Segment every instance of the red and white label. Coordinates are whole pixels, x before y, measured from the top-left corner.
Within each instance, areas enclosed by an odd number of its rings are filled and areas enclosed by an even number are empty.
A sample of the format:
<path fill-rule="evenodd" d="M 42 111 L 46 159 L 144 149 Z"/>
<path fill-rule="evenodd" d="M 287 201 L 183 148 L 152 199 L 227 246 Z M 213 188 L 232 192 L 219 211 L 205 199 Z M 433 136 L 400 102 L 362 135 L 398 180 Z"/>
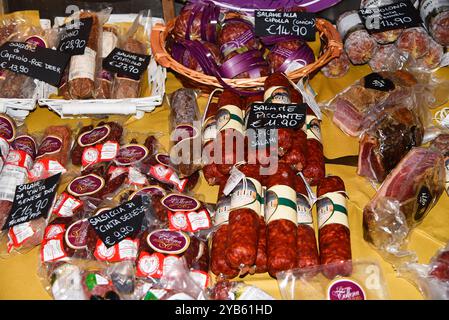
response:
<path fill-rule="evenodd" d="M 151 167 L 149 171 L 149 175 L 158 180 L 164 183 L 169 184 L 175 186 L 175 187 L 178 191 L 183 192 L 187 183 L 187 179 L 180 180 L 178 176 L 175 171 L 171 168 L 164 165 L 155 165 Z"/>
<path fill-rule="evenodd" d="M 70 195 L 64 192 L 58 198 L 56 202 L 53 210 L 53 214 L 60 217 L 70 217 L 74 215 L 76 209 L 77 209 L 82 206 L 83 202 Z"/>
<path fill-rule="evenodd" d="M 94 146 L 84 149 L 82 157 L 82 162 L 83 168 L 100 162 L 104 162 L 113 160 L 116 156 L 119 149 L 119 143 L 115 142 L 108 141 L 108 142 Z"/>
<path fill-rule="evenodd" d="M 207 287 L 209 283 L 209 276 L 206 272 L 199 270 L 191 270 L 190 273 L 190 275 L 195 282 L 196 283 L 202 288 L 207 288 Z"/>
<path fill-rule="evenodd" d="M 198 211 L 176 212 L 169 211 L 168 214 L 169 222 L 169 226 L 170 230 L 176 230 L 183 231 L 194 232 L 205 229 L 209 229 L 212 225 L 211 219 L 207 209 L 203 209 Z"/>
<path fill-rule="evenodd" d="M 8 235 L 10 242 L 11 246 L 17 247 L 24 243 L 27 239 L 31 238 L 35 233 L 34 229 L 32 227 L 30 222 L 26 222 L 21 224 L 13 226 L 13 227 L 9 229 Z"/>
<path fill-rule="evenodd" d="M 54 238 L 61 234 L 63 234 L 65 231 L 66 230 L 64 225 L 62 224 L 55 224 L 47 226 L 47 227 L 45 231 L 44 238 L 46 240 Z"/>
<path fill-rule="evenodd" d="M 63 234 L 61 234 L 56 237 L 48 240 L 44 240 L 42 243 L 41 248 L 41 258 L 42 262 L 52 262 L 60 260 L 67 257 L 67 255 L 65 251 L 64 252 L 63 241 Z"/>
<path fill-rule="evenodd" d="M 99 261 L 116 262 L 127 260 L 136 260 L 139 246 L 139 240 L 135 240 L 127 238 L 115 245 L 109 248 L 106 247 L 104 243 L 98 239 L 95 250 L 94 255 Z"/>
<path fill-rule="evenodd" d="M 162 254 L 157 252 L 150 254 L 146 252 L 142 252 L 139 256 L 136 266 L 136 277 L 153 278 L 161 278 L 163 273 L 163 264 L 166 257 Z"/>
<path fill-rule="evenodd" d="M 47 159 L 42 159 L 44 160 L 39 160 L 35 162 L 32 168 L 29 173 L 29 179 L 33 181 L 38 180 L 45 179 L 51 176 L 55 175 L 59 173 L 63 174 L 67 172 L 67 171 L 58 161 Z"/>

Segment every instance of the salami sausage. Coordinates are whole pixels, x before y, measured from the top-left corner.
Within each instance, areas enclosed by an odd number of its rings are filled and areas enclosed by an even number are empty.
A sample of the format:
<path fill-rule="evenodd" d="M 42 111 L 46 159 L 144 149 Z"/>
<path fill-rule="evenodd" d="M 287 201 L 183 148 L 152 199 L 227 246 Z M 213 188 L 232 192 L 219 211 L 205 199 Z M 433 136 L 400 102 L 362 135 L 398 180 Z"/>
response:
<path fill-rule="evenodd" d="M 307 158 L 306 165 L 304 168 L 303 173 L 307 181 L 310 185 L 315 186 L 319 183 L 320 180 L 324 178 L 325 174 L 325 166 L 324 157 L 323 146 L 321 142 L 321 127 L 320 120 L 316 116 L 312 109 L 309 106 L 307 109 L 306 122 L 303 129 L 307 136 Z"/>
<path fill-rule="evenodd" d="M 292 103 L 291 86 L 288 79 L 282 73 L 276 72 L 266 78 L 264 86 L 265 90 L 264 96 L 264 100 L 266 103 L 281 104 L 288 104 Z M 293 144 L 295 133 L 294 129 L 284 128 L 278 128 L 278 152 L 281 157 L 289 151 Z"/>
<path fill-rule="evenodd" d="M 93 147 L 108 141 L 113 142 L 119 143 L 123 132 L 123 127 L 119 124 L 115 122 L 100 122 L 95 128 L 91 125 L 82 128 L 79 133 L 72 152 L 72 165 L 81 165 L 84 150 L 88 147 Z"/>
<path fill-rule="evenodd" d="M 112 92 L 113 80 L 114 74 L 104 69 L 101 69 L 100 73 L 97 78 L 96 90 L 95 91 L 95 99 L 110 99 L 112 96 Z M 104 59 L 108 56 L 117 45 L 118 39 L 118 29 L 114 26 L 103 26 L 102 41 L 101 58 Z"/>
<path fill-rule="evenodd" d="M 268 271 L 271 276 L 275 277 L 277 272 L 294 268 L 297 264 L 297 232 L 296 191 L 290 186 L 294 186 L 295 180 L 295 172 L 287 164 L 279 163 L 278 170 L 276 174 L 267 178 L 267 191 L 265 197 L 265 219 L 267 222 L 267 261 Z"/>
<path fill-rule="evenodd" d="M 234 189 L 231 196 L 231 210 L 229 216 L 228 239 L 228 245 L 226 249 L 226 258 L 229 265 L 233 268 L 239 268 L 242 274 L 247 272 L 256 262 L 259 232 L 259 216 L 261 216 L 262 196 L 262 187 L 260 180 L 259 169 L 257 165 L 242 165 L 239 169 L 245 176 Z"/>
<path fill-rule="evenodd" d="M 222 196 L 217 203 L 214 220 L 214 224 L 218 229 L 214 233 L 212 237 L 210 260 L 210 269 L 216 276 L 228 278 L 234 278 L 239 274 L 239 270 L 228 265 L 226 257 L 226 251 L 228 244 L 228 222 L 231 203 L 231 196 Z"/>
<path fill-rule="evenodd" d="M 173 145 L 170 152 L 172 161 L 176 161 L 176 167 L 180 178 L 188 177 L 200 169 L 200 159 L 197 159 L 202 155 L 196 155 L 194 151 L 195 142 L 202 138 L 199 134 L 199 128 L 194 125 L 200 118 L 196 95 L 193 89 L 186 89 L 182 88 L 173 93 L 170 100 L 171 116 L 171 125 L 172 129 L 171 140 Z"/>
<path fill-rule="evenodd" d="M 297 229 L 297 267 L 302 268 L 313 267 L 319 265 L 319 257 L 313 222 L 312 209 L 305 184 L 301 177 L 297 176 L 295 187 L 297 198 L 298 228 Z"/>
<path fill-rule="evenodd" d="M 0 174 L 2 170 L 8 155 L 10 149 L 10 145 L 14 140 L 16 136 L 16 125 L 14 120 L 7 115 L 1 114 L 0 117 Z"/>
<path fill-rule="evenodd" d="M 246 148 L 242 150 L 242 146 L 245 142 L 244 133 L 244 127 L 243 118 L 244 120 L 243 104 L 241 98 L 236 93 L 226 90 L 220 95 L 218 102 L 218 111 L 216 116 L 218 135 L 215 141 L 215 150 L 221 150 L 221 156 L 219 160 L 217 155 L 214 155 L 215 162 L 217 166 L 217 170 L 224 175 L 228 175 L 232 167 L 237 163 L 244 161 L 245 156 L 244 152 L 236 152 L 246 150 Z"/>
<path fill-rule="evenodd" d="M 256 267 L 255 272 L 258 273 L 263 273 L 267 272 L 267 243 L 266 230 L 267 230 L 264 216 L 259 216 L 259 235 L 258 239 L 257 252 L 256 261 L 255 263 Z"/>
<path fill-rule="evenodd" d="M 323 266 L 323 274 L 332 280 L 336 275 L 348 276 L 352 273 L 351 253 L 350 232 L 349 228 L 346 203 L 345 186 L 341 178 L 336 176 L 328 176 L 321 180 L 318 186 L 317 193 L 318 197 L 317 206 L 319 235 L 320 262 Z"/>
<path fill-rule="evenodd" d="M 97 67 L 97 55 L 99 51 L 100 43 L 100 33 L 102 27 L 98 16 L 96 13 L 83 11 L 79 13 L 79 19 L 92 18 L 92 26 L 87 43 L 84 54 L 72 56 L 70 63 L 68 79 L 69 93 L 72 99 L 88 99 L 93 97 L 95 92 L 95 81 L 94 83 Z"/>
<path fill-rule="evenodd" d="M 58 172 L 63 172 L 68 161 L 72 140 L 72 130 L 67 126 L 50 126 L 45 130 L 44 137 L 38 149 L 36 160 L 30 173 L 33 180 L 38 180 L 46 178 Z"/>
<path fill-rule="evenodd" d="M 140 80 L 136 80 L 125 77 L 123 75 L 117 74 L 114 80 L 113 98 L 116 99 L 139 98 L 140 94 Z M 130 52 L 138 54 L 145 55 L 147 50 L 145 44 L 137 40 L 132 38 L 128 38 L 124 44 L 122 49 Z"/>
<path fill-rule="evenodd" d="M 294 143 L 287 153 L 280 159 L 280 162 L 284 162 L 288 164 L 295 170 L 299 172 L 306 168 L 308 152 L 307 147 L 307 138 L 306 134 L 302 131 L 295 132 Z"/>

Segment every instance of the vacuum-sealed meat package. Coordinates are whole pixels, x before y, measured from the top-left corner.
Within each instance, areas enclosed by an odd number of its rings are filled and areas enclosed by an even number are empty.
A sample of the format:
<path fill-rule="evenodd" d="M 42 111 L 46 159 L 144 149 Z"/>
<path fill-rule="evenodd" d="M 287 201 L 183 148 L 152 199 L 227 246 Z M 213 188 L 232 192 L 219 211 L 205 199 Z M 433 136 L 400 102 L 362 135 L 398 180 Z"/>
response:
<path fill-rule="evenodd" d="M 400 70 L 397 71 L 372 73 L 359 80 L 330 101 L 328 108 L 333 111 L 333 115 L 332 120 L 342 131 L 351 136 L 357 136 L 369 125 L 372 120 L 368 115 L 372 114 L 376 115 L 376 111 L 382 111 L 382 107 L 378 110 L 383 104 L 393 104 L 411 96 L 412 96 L 412 91 L 417 82 L 414 76 L 408 72 Z"/>
<path fill-rule="evenodd" d="M 416 147 L 412 149 L 389 174 L 375 195 L 365 207 L 363 213 L 363 223 L 364 239 L 373 245 L 387 258 L 405 258 L 410 255 L 404 253 L 404 245 L 411 230 L 423 220 L 435 204 L 444 190 L 445 174 L 444 158 L 440 152 L 427 148 Z"/>

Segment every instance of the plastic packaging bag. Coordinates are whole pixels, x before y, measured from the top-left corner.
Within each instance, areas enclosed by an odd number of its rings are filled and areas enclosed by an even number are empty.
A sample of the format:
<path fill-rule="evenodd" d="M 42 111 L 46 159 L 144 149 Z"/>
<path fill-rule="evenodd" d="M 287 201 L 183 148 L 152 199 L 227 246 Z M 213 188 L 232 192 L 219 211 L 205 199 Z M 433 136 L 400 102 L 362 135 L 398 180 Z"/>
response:
<path fill-rule="evenodd" d="M 445 177 L 444 159 L 441 153 L 427 148 L 413 148 L 389 174 L 376 194 L 364 208 L 363 217 L 363 223 L 364 239 L 373 245 L 385 259 L 395 265 L 399 265 L 402 261 L 413 261 L 417 258 L 413 252 L 407 251 L 406 245 L 410 231 L 421 222 L 437 202 L 444 189 Z"/>
<path fill-rule="evenodd" d="M 353 261 L 353 267 L 351 275 L 347 277 L 338 277 L 331 280 L 324 276 L 322 272 L 322 266 L 312 267 L 314 268 L 295 269 L 284 271 L 277 274 L 278 285 L 283 299 L 290 300 L 385 300 L 389 297 L 387 285 L 381 268 L 376 262 L 368 261 Z"/>
<path fill-rule="evenodd" d="M 255 286 L 246 284 L 245 282 L 235 281 L 228 281 L 220 281 L 212 287 L 208 289 L 210 299 L 215 300 L 253 300 L 257 301 L 266 300 L 275 300 L 274 298 L 259 288 Z"/>

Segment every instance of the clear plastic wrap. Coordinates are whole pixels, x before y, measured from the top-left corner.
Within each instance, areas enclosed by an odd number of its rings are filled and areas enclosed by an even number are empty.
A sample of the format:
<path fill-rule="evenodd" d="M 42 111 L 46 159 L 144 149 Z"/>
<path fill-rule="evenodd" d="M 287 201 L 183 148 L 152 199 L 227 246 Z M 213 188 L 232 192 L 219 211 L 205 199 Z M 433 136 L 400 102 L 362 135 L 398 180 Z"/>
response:
<path fill-rule="evenodd" d="M 350 62 L 348 57 L 346 53 L 342 51 L 342 54 L 338 57 L 333 59 L 326 65 L 321 69 L 321 72 L 328 78 L 338 78 L 342 77 L 347 74 L 350 68 Z"/>
<path fill-rule="evenodd" d="M 364 239 L 375 247 L 385 259 L 396 265 L 404 261 L 414 261 L 417 257 L 413 252 L 407 251 L 406 245 L 410 232 L 422 221 L 437 202 L 444 189 L 445 175 L 444 159 L 440 152 L 425 148 L 413 148 L 389 174 L 375 195 L 365 207 L 363 214 L 363 223 Z"/>
<path fill-rule="evenodd" d="M 208 294 L 211 300 L 246 300 L 251 301 L 276 300 L 264 291 L 254 285 L 250 285 L 240 281 L 230 281 L 224 280 L 218 282 L 208 289 Z"/>
<path fill-rule="evenodd" d="M 413 95 L 414 89 L 418 82 L 411 73 L 400 70 L 390 72 L 383 72 L 373 73 L 359 80 L 332 99 L 328 104 L 327 108 L 333 112 L 332 120 L 342 131 L 351 136 L 359 136 L 362 131 L 368 126 L 373 119 L 369 115 L 376 115 L 376 112 L 381 111 L 383 104 L 393 104 L 398 102 Z"/>
<path fill-rule="evenodd" d="M 425 24 L 427 29 L 431 35 L 440 45 L 445 46 L 449 46 L 449 1 L 445 0 L 424 0 L 420 2 L 420 11 L 421 17 Z"/>
<path fill-rule="evenodd" d="M 150 43 L 150 35 L 152 27 L 151 13 L 150 10 L 143 10 L 138 15 L 126 34 L 119 40 L 119 48 L 132 53 L 144 55 L 148 55 L 151 46 Z M 112 94 L 112 99 L 118 99 L 137 98 L 141 96 L 142 82 L 142 76 L 139 80 L 132 79 L 120 74 L 116 74 L 114 78 Z"/>
<path fill-rule="evenodd" d="M 353 261 L 353 268 L 351 274 L 346 277 L 338 277 L 334 279 L 330 279 L 324 276 L 322 272 L 323 266 L 318 266 L 310 268 L 294 269 L 277 273 L 277 278 L 280 291 L 283 299 L 288 300 L 389 300 L 388 288 L 381 268 L 378 263 L 371 261 Z"/>
<path fill-rule="evenodd" d="M 398 39 L 396 43 L 397 47 L 402 51 L 408 53 L 410 57 L 414 59 L 418 59 L 424 57 L 428 52 L 430 48 L 430 44 L 431 38 L 427 33 L 425 29 L 421 27 L 416 27 L 404 30 Z"/>
<path fill-rule="evenodd" d="M 393 71 L 402 69 L 403 65 L 407 61 L 408 55 L 402 52 L 393 44 L 388 44 L 384 45 L 379 45 L 375 51 L 373 56 L 371 60 L 369 61 L 369 65 L 374 72 L 385 71 Z"/>
<path fill-rule="evenodd" d="M 350 61 L 356 65 L 365 64 L 369 62 L 373 55 L 377 46 L 377 42 L 369 34 L 365 29 L 357 11 L 348 11 L 339 16 L 337 23 L 337 28 L 344 42 L 344 49 Z"/>
<path fill-rule="evenodd" d="M 72 99 L 86 99 L 93 98 L 95 91 L 95 86 L 96 78 L 101 68 L 101 60 L 102 36 L 103 26 L 107 21 L 112 10 L 112 8 L 107 8 L 99 12 L 86 11 L 82 10 L 75 13 L 66 19 L 65 23 L 69 23 L 81 19 L 88 18 L 92 18 L 92 26 L 91 30 L 84 53 L 85 54 L 72 56 L 68 69 L 68 93 Z"/>
<path fill-rule="evenodd" d="M 102 68 L 99 75 L 97 76 L 96 81 L 95 99 L 109 99 L 112 97 L 113 73 L 109 72 L 109 71 Z M 117 27 L 113 25 L 104 25 L 102 32 L 102 42 L 101 59 L 104 60 L 112 51 L 117 46 L 118 42 L 119 31 Z"/>
<path fill-rule="evenodd" d="M 190 176 L 201 168 L 201 117 L 197 101 L 197 93 L 192 89 L 179 89 L 173 93 L 170 99 L 170 106 L 171 140 L 172 146 L 170 152 L 171 161 L 177 170 L 181 179 Z"/>

